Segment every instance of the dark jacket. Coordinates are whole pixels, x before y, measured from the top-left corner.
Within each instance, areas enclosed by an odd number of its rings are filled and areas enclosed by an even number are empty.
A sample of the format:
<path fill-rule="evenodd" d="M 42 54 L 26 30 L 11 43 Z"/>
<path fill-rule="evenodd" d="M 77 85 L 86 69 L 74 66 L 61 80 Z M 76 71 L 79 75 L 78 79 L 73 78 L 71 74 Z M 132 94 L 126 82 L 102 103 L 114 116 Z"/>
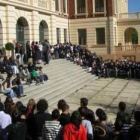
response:
<path fill-rule="evenodd" d="M 17 122 L 16 124 L 12 124 L 8 126 L 3 130 L 0 132 L 0 140 L 4 140 L 4 136 L 8 133 L 8 140 L 25 140 L 26 136 L 27 127 L 25 122 L 24 121 L 22 122 Z"/>
<path fill-rule="evenodd" d="M 29 124 L 27 125 L 31 128 L 30 135 L 34 138 L 43 136 L 42 135 L 42 130 L 43 126 L 45 123 L 45 121 L 51 121 L 51 115 L 48 113 L 41 113 L 39 112 L 37 113 L 31 117 L 30 116 L 30 120 L 28 120 Z"/>

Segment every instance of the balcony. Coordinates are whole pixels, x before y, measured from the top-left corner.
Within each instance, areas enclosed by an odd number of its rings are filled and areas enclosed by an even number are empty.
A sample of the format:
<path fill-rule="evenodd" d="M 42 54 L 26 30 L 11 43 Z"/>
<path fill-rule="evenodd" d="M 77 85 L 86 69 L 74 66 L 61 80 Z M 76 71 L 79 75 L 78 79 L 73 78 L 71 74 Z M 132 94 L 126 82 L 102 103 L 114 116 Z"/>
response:
<path fill-rule="evenodd" d="M 132 13 L 122 13 L 119 15 L 119 19 L 140 19 L 140 12 L 136 12 Z"/>

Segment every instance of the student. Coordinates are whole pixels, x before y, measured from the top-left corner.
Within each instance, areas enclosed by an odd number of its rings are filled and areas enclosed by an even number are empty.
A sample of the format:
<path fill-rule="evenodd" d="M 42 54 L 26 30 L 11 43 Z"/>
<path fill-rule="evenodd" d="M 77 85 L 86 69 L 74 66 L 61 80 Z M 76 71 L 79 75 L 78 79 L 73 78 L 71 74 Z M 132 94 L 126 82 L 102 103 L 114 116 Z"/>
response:
<path fill-rule="evenodd" d="M 99 123 L 95 125 L 94 130 L 94 137 L 95 135 L 94 140 L 112 140 L 113 133 L 113 129 L 107 125 L 107 117 L 105 112 L 102 112 L 99 116 Z"/>
<path fill-rule="evenodd" d="M 42 140 L 56 140 L 57 136 L 58 138 L 58 133 L 60 129 L 61 126 L 58 120 L 60 116 L 59 111 L 60 110 L 56 109 L 52 111 L 52 116 L 51 114 L 52 120 L 53 121 L 45 121 L 45 123 L 43 127 L 42 134 Z"/>
<path fill-rule="evenodd" d="M 94 112 L 87 107 L 88 103 L 88 99 L 86 98 L 82 98 L 81 97 L 80 102 L 81 107 L 86 107 L 87 109 L 87 115 L 86 119 L 90 121 L 92 124 L 92 126 L 95 122 L 95 117 Z"/>
<path fill-rule="evenodd" d="M 18 122 L 14 124 L 8 125 L 5 129 L 1 131 L 0 136 L 0 140 L 4 140 L 4 136 L 8 133 L 8 139 L 11 140 L 25 140 L 26 136 L 27 127 L 26 124 L 26 116 L 25 118 L 26 107 L 22 106 L 21 108 L 20 106 L 20 112 L 21 114 L 18 118 Z"/>
<path fill-rule="evenodd" d="M 44 99 L 42 99 L 38 101 L 37 106 L 37 110 L 38 112 L 31 117 L 30 118 L 28 126 L 29 124 L 31 129 L 30 132 L 30 134 L 33 140 L 41 140 L 42 138 L 42 132 L 43 126 L 45 123 L 45 121 L 51 121 L 51 114 L 47 113 L 46 112 L 48 108 L 48 102 Z"/>
<path fill-rule="evenodd" d="M 80 107 L 78 110 L 81 116 L 82 120 L 82 125 L 85 126 L 85 127 L 87 131 L 87 140 L 92 140 L 93 138 L 93 129 L 92 125 L 90 121 L 86 119 L 88 111 L 86 107 Z"/>
<path fill-rule="evenodd" d="M 72 114 L 71 119 L 69 124 L 68 124 L 64 127 L 63 140 L 87 140 L 87 133 L 85 128 L 82 124 L 81 126 L 82 119 L 79 112 L 78 111 L 74 111 Z"/>
<path fill-rule="evenodd" d="M 60 101 L 59 99 L 57 106 L 60 114 L 61 116 L 63 106 L 66 104 L 66 101 L 62 99 Z"/>
<path fill-rule="evenodd" d="M 134 115 L 135 121 L 136 121 L 134 125 L 130 128 L 128 136 L 128 140 L 139 140 L 140 138 L 140 111 L 136 111 Z"/>

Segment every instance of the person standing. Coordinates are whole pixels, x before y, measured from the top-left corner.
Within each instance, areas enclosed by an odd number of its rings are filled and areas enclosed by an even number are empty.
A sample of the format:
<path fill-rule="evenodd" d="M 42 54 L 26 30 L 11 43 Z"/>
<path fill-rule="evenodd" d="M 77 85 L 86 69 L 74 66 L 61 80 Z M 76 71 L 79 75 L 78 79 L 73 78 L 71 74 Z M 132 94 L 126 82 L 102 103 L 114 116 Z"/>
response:
<path fill-rule="evenodd" d="M 40 40 L 39 43 L 39 47 L 40 55 L 40 59 L 42 59 L 42 56 L 43 46 Z"/>
<path fill-rule="evenodd" d="M 49 64 L 50 50 L 50 45 L 48 41 L 49 40 L 45 40 L 44 53 L 45 62 L 44 65 Z"/>
<path fill-rule="evenodd" d="M 24 48 L 21 44 L 20 47 L 20 53 L 19 51 L 20 55 L 20 63 L 23 64 L 24 64 Z"/>
<path fill-rule="evenodd" d="M 29 59 L 32 59 L 32 49 L 30 45 L 30 43 L 31 42 L 27 41 L 26 46 L 26 50 L 27 62 L 29 62 Z"/>
<path fill-rule="evenodd" d="M 82 120 L 80 113 L 78 111 L 74 111 L 72 114 L 70 123 L 64 127 L 63 138 L 63 140 L 87 140 L 87 133 L 85 128 L 82 124 L 81 126 Z"/>
<path fill-rule="evenodd" d="M 6 127 L 12 123 L 12 121 L 10 115 L 9 115 L 5 113 L 4 112 L 4 107 L 3 103 L 0 102 L 0 134 L 2 130 L 6 128 Z M 6 138 L 5 137 L 5 139 L 6 139 Z"/>

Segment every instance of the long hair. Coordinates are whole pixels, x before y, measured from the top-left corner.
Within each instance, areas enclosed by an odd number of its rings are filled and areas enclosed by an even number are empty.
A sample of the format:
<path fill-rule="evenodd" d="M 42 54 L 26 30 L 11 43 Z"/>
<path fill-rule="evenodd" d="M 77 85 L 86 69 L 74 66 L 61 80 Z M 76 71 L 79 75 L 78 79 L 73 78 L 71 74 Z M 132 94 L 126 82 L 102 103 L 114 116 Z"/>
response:
<path fill-rule="evenodd" d="M 36 104 L 34 99 L 30 99 L 27 105 L 27 111 L 29 109 L 34 110 L 35 108 L 35 106 Z"/>
<path fill-rule="evenodd" d="M 75 111 L 72 113 L 71 120 L 70 122 L 74 124 L 77 130 L 79 130 L 81 122 L 82 122 L 82 119 L 80 113 L 77 111 Z"/>

